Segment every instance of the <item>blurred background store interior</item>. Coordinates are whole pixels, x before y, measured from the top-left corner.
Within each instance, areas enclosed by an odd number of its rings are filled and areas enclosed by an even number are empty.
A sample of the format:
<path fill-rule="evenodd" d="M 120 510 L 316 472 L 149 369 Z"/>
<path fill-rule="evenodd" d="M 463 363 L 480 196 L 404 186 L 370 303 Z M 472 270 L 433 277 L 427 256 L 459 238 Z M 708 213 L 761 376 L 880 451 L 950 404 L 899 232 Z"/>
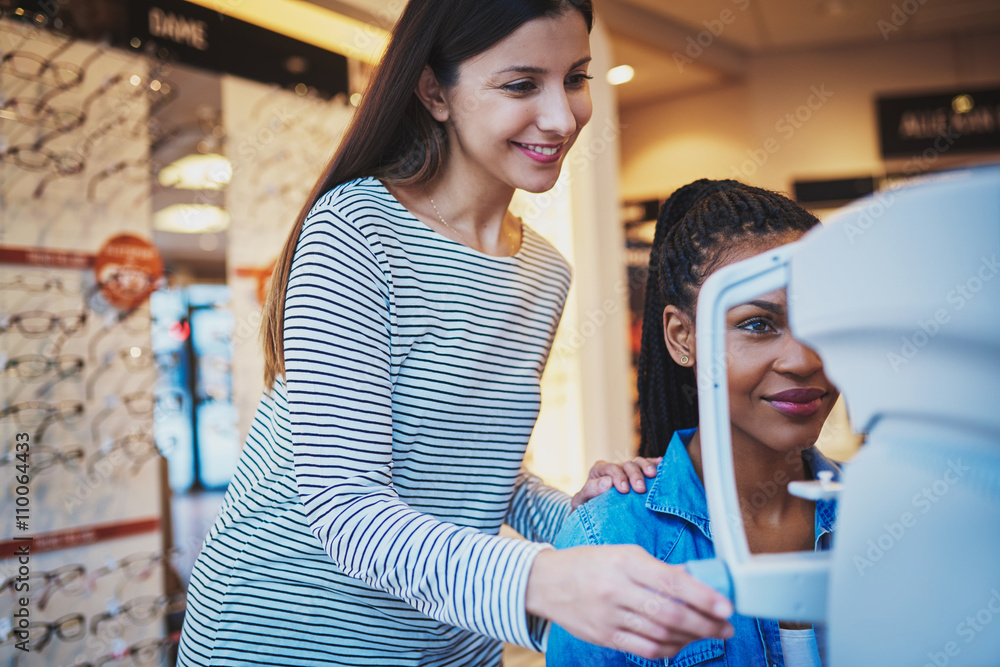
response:
<path fill-rule="evenodd" d="M 49 534 L 52 547 L 36 559 L 39 569 L 66 574 L 47 583 L 51 616 L 124 617 L 125 601 L 161 595 L 152 624 L 131 622 L 91 643 L 55 639 L 40 664 L 60 664 L 128 651 L 145 640 L 168 661 L 182 614 L 184 583 L 232 474 L 263 387 L 258 326 L 271 268 L 295 216 L 350 120 L 404 0 L 43 0 L 0 0 L 0 298 L 4 443 L 28 428 L 48 457 L 34 488 L 35 534 Z M 553 242 L 575 266 L 574 286 L 543 382 L 543 408 L 529 451 L 527 465 L 555 486 L 574 492 L 595 459 L 626 459 L 636 451 L 635 376 L 646 266 L 658 206 L 673 190 L 697 178 L 732 178 L 790 194 L 822 219 L 853 200 L 928 173 L 1000 160 L 1000 0 L 595 0 L 598 19 L 592 38 L 595 116 L 569 155 L 560 183 L 549 194 L 516 196 L 514 210 Z M 847 461 L 860 443 L 840 404 L 820 442 L 829 455 Z M 105 567 L 106 592 L 74 587 L 74 579 Z M 134 281 L 108 290 L 106 266 Z M 537 664 L 541 658 L 512 650 L 508 665 Z M 12 545 L 14 528 L 4 525 L 0 544 Z M 4 580 L 11 562 L 0 560 Z"/>

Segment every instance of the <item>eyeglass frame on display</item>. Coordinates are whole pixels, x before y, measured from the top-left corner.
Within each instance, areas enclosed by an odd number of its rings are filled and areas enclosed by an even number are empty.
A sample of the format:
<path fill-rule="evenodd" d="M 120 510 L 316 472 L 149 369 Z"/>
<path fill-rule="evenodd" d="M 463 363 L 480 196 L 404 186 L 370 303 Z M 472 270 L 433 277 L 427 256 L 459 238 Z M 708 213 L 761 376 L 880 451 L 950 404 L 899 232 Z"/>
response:
<path fill-rule="evenodd" d="M 87 635 L 88 627 L 85 616 L 81 613 L 69 613 L 51 622 L 45 621 L 29 623 L 23 630 L 11 627 L 6 638 L 0 638 L 0 646 L 5 646 L 16 643 L 20 640 L 28 642 L 28 651 L 37 653 L 43 651 L 48 645 L 54 635 L 63 641 L 78 641 Z M 67 636 L 64 632 L 64 626 L 70 622 L 77 622 L 80 634 Z M 39 638 L 31 639 L 30 634 L 33 628 L 45 628 L 44 632 Z M 23 639 L 24 633 L 28 635 L 28 639 Z"/>
<path fill-rule="evenodd" d="M 8 377 L 16 377 L 24 381 L 39 381 L 45 378 L 49 373 L 54 372 L 62 379 L 81 374 L 87 361 L 80 355 L 62 355 L 50 357 L 38 354 L 27 354 L 7 359 L 4 364 L 2 374 Z"/>
<path fill-rule="evenodd" d="M 77 445 L 66 447 L 58 447 L 41 443 L 34 443 L 28 453 L 28 460 L 32 474 L 39 474 L 55 466 L 57 462 L 72 470 L 79 470 L 79 464 L 86 456 L 85 449 Z M 9 452 L 0 459 L 0 468 L 9 465 L 17 465 L 20 460 L 20 454 Z M 35 459 L 40 449 L 42 454 L 50 454 L 47 458 Z"/>
<path fill-rule="evenodd" d="M 92 52 L 79 64 L 70 62 L 57 62 L 53 59 L 58 55 L 57 51 L 47 57 L 33 52 L 16 50 L 8 51 L 0 61 L 0 72 L 4 64 L 9 64 L 15 57 L 34 61 L 40 65 L 36 74 L 29 75 L 18 71 L 13 67 L 8 69 L 7 73 L 32 82 L 49 86 L 62 92 L 76 89 L 84 82 L 87 71 L 96 59 L 109 50 L 103 45 L 99 46 Z M 72 83 L 48 83 L 41 78 L 45 72 L 55 72 L 60 69 L 72 71 L 75 78 Z M 70 39 L 56 50 L 63 53 L 79 41 Z"/>
<path fill-rule="evenodd" d="M 57 405 L 62 405 L 72 408 L 72 413 L 67 413 L 61 408 L 53 412 L 43 420 L 36 430 L 34 436 L 34 442 L 37 444 L 42 442 L 45 433 L 49 426 L 57 421 L 61 423 L 68 428 L 73 429 L 86 410 L 85 404 L 79 401 L 60 401 Z"/>
<path fill-rule="evenodd" d="M 91 336 L 88 345 L 88 358 L 91 362 L 96 359 L 96 350 L 100 341 L 120 324 L 129 333 L 143 334 L 147 331 L 147 327 L 152 324 L 154 318 L 148 308 L 139 306 L 130 309 L 117 311 L 108 311 L 105 315 L 102 329 Z M 98 285 L 97 289 L 103 289 L 112 283 L 106 282 Z M 135 324 L 137 319 L 140 324 Z"/>
<path fill-rule="evenodd" d="M 119 405 L 124 406 L 128 414 L 133 417 L 145 417 L 154 415 L 157 407 L 167 405 L 166 394 L 175 399 L 166 409 L 168 413 L 177 412 L 183 407 L 185 393 L 179 390 L 170 388 L 165 388 L 154 391 L 144 390 L 136 391 L 121 395 L 111 395 L 106 398 L 105 407 L 91 419 L 91 434 L 94 442 L 103 442 L 99 436 L 100 425 Z M 138 402 L 146 398 L 149 402 L 149 408 L 145 410 L 143 404 Z"/>
<path fill-rule="evenodd" d="M 46 148 L 40 139 L 32 144 L 16 145 L 0 151 L 0 159 L 26 171 L 43 172 L 53 172 L 64 176 L 80 174 L 84 169 L 87 163 L 83 156 L 69 151 L 60 154 Z M 43 161 L 34 163 L 30 161 L 25 161 L 21 154 L 37 154 L 43 157 Z"/>
<path fill-rule="evenodd" d="M 72 38 L 67 38 L 48 55 L 44 55 L 20 49 L 21 44 L 5 53 L 0 60 L 0 73 L 6 73 L 33 82 L 51 86 L 63 91 L 74 89 L 84 81 L 86 69 L 82 66 L 75 63 L 61 62 L 56 62 L 55 58 L 66 51 L 76 42 Z M 46 82 L 42 78 L 43 74 L 48 71 L 56 72 L 59 68 L 72 71 L 76 79 L 69 83 L 58 82 L 58 76 L 55 83 Z M 28 74 L 15 67 L 7 67 L 16 58 L 28 59 L 39 65 L 37 73 Z M 26 37 L 22 40 L 22 44 L 30 38 Z"/>
<path fill-rule="evenodd" d="M 115 360 L 121 359 L 125 369 L 131 373 L 143 372 L 155 367 L 156 359 L 151 349 L 147 347 L 132 345 L 113 352 L 105 353 L 102 363 L 92 371 L 86 381 L 85 390 L 85 398 L 89 401 L 94 399 L 97 380 L 113 367 Z"/>
<path fill-rule="evenodd" d="M 0 282 L 0 290 L 18 290 L 26 292 L 45 292 L 54 290 L 68 296 L 73 296 L 83 293 L 83 279 L 66 280 L 63 276 L 54 276 L 49 272 L 43 271 L 28 273 L 17 273 L 12 280 L 5 282 Z M 40 281 L 31 282 L 35 278 Z"/>
<path fill-rule="evenodd" d="M 164 616 L 181 611 L 186 607 L 186 594 L 182 593 L 173 595 L 147 596 L 136 597 L 119 605 L 113 610 L 104 612 L 91 618 L 90 625 L 90 633 L 95 636 L 107 636 L 111 634 L 104 631 L 101 627 L 124 616 L 130 619 L 133 625 L 147 625 Z M 148 605 L 151 609 L 151 613 L 147 615 L 137 615 L 134 610 L 142 605 Z"/>
<path fill-rule="evenodd" d="M 67 564 L 53 570 L 45 572 L 31 572 L 24 578 L 20 575 L 11 575 L 0 587 L 0 596 L 8 586 L 16 599 L 17 594 L 36 589 L 26 582 L 32 578 L 44 580 L 44 591 L 38 601 L 38 610 L 44 611 L 52 595 L 59 590 L 66 588 L 70 583 L 74 583 L 79 578 L 83 586 L 79 592 L 73 591 L 66 593 L 74 597 L 81 595 L 89 588 L 85 566 L 81 564 Z M 67 574 L 74 575 L 69 579 L 69 583 L 61 583 L 53 588 L 52 582 Z M 17 589 L 15 585 L 21 582 L 28 586 L 22 590 Z"/>
<path fill-rule="evenodd" d="M 164 550 L 149 552 L 137 552 L 123 557 L 108 565 L 102 566 L 92 571 L 88 578 L 88 582 L 91 588 L 95 588 L 99 579 L 123 571 L 128 575 L 124 579 L 128 582 L 137 579 L 144 582 L 153 573 L 158 565 L 167 565 L 172 563 L 181 555 L 181 550 L 175 546 Z M 148 566 L 136 573 L 127 570 L 134 564 L 148 561 Z"/>
<path fill-rule="evenodd" d="M 58 420 L 69 426 L 74 426 L 76 422 L 84 413 L 86 409 L 83 402 L 67 400 L 54 403 L 32 400 L 5 406 L 0 412 L 0 420 L 5 419 L 9 416 L 13 416 L 15 422 L 20 426 L 26 428 L 37 428 L 35 435 L 35 442 L 39 442 L 45 430 L 52 421 Z M 45 414 L 36 422 L 25 422 L 21 416 L 25 411 L 32 410 L 43 410 Z M 70 407 L 69 413 L 65 410 Z"/>
<path fill-rule="evenodd" d="M 0 118 L 7 120 L 13 120 L 23 125 L 42 127 L 54 131 L 68 133 L 83 125 L 86 119 L 80 110 L 69 107 L 57 107 L 49 104 L 47 100 L 42 98 L 32 98 L 12 97 L 4 100 L 0 106 Z M 34 114 L 28 114 L 22 109 L 26 106 L 32 110 Z M 69 119 L 61 122 L 60 118 Z M 49 121 L 55 119 L 53 123 Z"/>
<path fill-rule="evenodd" d="M 84 663 L 73 667 L 149 667 L 150 663 L 146 660 L 140 663 L 135 661 L 132 654 L 137 654 L 149 648 L 156 648 L 156 658 L 161 661 L 167 650 L 177 644 L 180 638 L 180 632 L 178 631 L 166 637 L 143 640 L 126 648 L 121 652 L 110 653 L 97 659 L 94 663 Z M 130 659 L 127 663 L 111 664 L 115 661 Z"/>
<path fill-rule="evenodd" d="M 177 439 L 174 435 L 166 438 L 171 444 L 165 447 L 158 443 L 156 438 L 153 434 L 137 432 L 123 435 L 111 440 L 101 443 L 97 451 L 89 457 L 87 465 L 88 474 L 93 475 L 98 473 L 98 463 L 119 451 L 124 452 L 131 462 L 131 474 L 136 474 L 148 461 L 168 456 L 176 445 Z M 146 446 L 140 453 L 132 446 L 128 446 L 134 442 Z"/>
<path fill-rule="evenodd" d="M 132 167 L 141 167 L 145 168 L 138 174 L 143 178 L 129 181 L 135 183 L 151 182 L 159 169 L 151 158 L 140 158 L 119 161 L 110 165 L 92 176 L 88 182 L 87 200 L 91 202 L 97 202 L 96 191 L 97 185 L 105 180 L 113 177 L 125 180 L 129 180 L 129 176 L 119 174 Z M 108 200 L 103 203 L 107 204 Z"/>
<path fill-rule="evenodd" d="M 71 337 L 80 333 L 86 326 L 88 319 L 88 313 L 86 309 L 78 311 L 65 311 L 61 314 L 56 314 L 41 310 L 25 311 L 0 319 L 0 336 L 15 328 L 22 335 L 27 338 L 42 338 L 47 334 L 61 328 L 63 333 Z M 24 325 L 24 319 L 29 318 L 49 318 L 48 326 L 44 329 L 26 329 Z M 68 326 L 63 322 L 68 320 L 73 323 Z"/>

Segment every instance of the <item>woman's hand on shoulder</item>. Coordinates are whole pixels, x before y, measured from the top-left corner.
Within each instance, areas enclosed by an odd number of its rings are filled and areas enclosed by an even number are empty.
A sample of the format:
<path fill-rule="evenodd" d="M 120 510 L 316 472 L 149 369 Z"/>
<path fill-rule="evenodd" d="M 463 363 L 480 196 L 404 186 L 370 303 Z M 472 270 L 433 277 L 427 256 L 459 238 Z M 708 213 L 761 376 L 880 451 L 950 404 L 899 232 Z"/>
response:
<path fill-rule="evenodd" d="M 727 620 L 733 611 L 731 603 L 722 596 L 686 573 L 683 567 L 663 563 L 636 545 L 601 545 L 542 551 L 537 555 L 529 575 L 526 599 L 527 612 L 554 621 L 572 635 L 590 643 L 653 659 L 674 656 L 690 642 L 709 637 L 729 638 L 734 630 Z"/>
<path fill-rule="evenodd" d="M 636 457 L 630 461 L 623 463 L 613 463 L 605 461 L 599 461 L 591 468 L 585 485 L 572 497 L 572 509 L 575 509 L 584 503 L 608 490 L 613 486 L 623 493 L 628 493 L 630 488 L 639 493 L 646 492 L 645 477 L 654 477 L 661 457 L 653 458 Z"/>

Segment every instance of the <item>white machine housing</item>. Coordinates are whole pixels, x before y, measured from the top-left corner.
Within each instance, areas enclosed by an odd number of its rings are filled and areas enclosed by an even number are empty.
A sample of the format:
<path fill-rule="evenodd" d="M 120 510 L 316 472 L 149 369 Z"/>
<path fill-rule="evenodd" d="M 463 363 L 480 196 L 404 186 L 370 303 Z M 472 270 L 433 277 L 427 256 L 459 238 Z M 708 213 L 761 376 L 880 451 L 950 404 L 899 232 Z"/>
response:
<path fill-rule="evenodd" d="M 945 173 L 866 198 L 842 211 L 798 242 L 718 270 L 703 285 L 698 302 L 697 354 L 703 466 L 717 559 L 688 563 L 689 571 L 731 597 L 742 615 L 828 624 L 828 665 L 843 667 L 862 665 L 1000 665 L 1000 199 L 1000 165 Z M 860 452 L 845 467 L 833 548 L 826 553 L 751 554 L 748 549 L 733 476 L 724 341 L 726 310 L 787 284 L 791 332 L 821 354 L 828 377 L 843 391 L 853 427 L 868 436 Z"/>

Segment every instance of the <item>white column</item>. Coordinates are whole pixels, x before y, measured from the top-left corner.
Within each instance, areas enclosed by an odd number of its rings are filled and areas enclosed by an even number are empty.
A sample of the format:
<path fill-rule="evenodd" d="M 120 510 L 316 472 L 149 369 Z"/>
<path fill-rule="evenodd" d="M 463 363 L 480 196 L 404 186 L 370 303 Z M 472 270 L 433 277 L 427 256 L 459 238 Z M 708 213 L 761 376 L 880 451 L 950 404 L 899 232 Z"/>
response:
<path fill-rule="evenodd" d="M 614 94 L 604 75 L 611 66 L 609 38 L 598 23 L 592 35 L 591 89 L 595 114 L 567 158 L 561 179 L 551 191 L 538 195 L 519 194 L 513 206 L 526 222 L 552 241 L 574 266 L 574 282 L 542 384 L 542 409 L 529 449 L 527 465 L 551 484 L 573 493 L 582 483 L 592 463 L 598 459 L 619 460 L 633 455 L 631 392 L 627 337 L 628 285 L 624 259 L 624 243 L 619 211 L 618 172 L 620 130 Z"/>

